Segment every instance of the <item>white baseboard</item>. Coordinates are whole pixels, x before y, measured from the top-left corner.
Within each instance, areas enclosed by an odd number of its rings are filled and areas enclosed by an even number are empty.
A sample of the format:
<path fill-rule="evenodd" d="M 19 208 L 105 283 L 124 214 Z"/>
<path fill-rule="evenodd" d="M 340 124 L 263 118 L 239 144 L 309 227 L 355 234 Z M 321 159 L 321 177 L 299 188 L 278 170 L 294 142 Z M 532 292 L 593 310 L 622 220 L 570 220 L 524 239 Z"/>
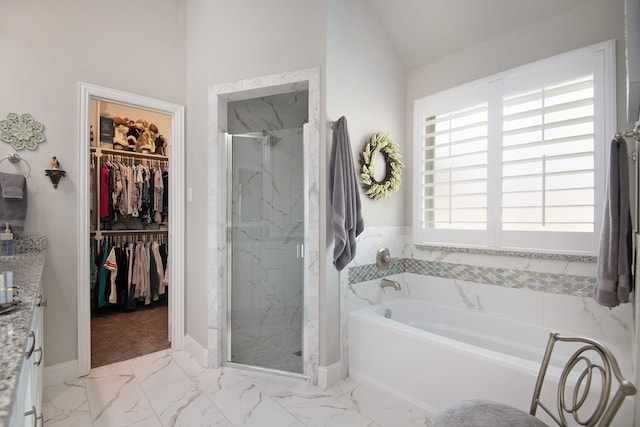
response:
<path fill-rule="evenodd" d="M 330 386 L 339 382 L 342 378 L 342 369 L 341 362 L 337 362 L 333 364 L 328 366 L 318 366 L 318 386 L 322 388 L 326 388 Z"/>
<path fill-rule="evenodd" d="M 43 386 L 45 387 L 55 385 L 59 385 L 69 381 L 73 381 L 79 378 L 78 373 L 78 360 L 74 360 L 66 362 L 45 367 L 43 371 Z"/>
<path fill-rule="evenodd" d="M 184 341 L 184 350 L 188 353 L 203 367 L 208 367 L 208 350 L 202 346 L 199 342 L 187 334 L 185 334 Z"/>

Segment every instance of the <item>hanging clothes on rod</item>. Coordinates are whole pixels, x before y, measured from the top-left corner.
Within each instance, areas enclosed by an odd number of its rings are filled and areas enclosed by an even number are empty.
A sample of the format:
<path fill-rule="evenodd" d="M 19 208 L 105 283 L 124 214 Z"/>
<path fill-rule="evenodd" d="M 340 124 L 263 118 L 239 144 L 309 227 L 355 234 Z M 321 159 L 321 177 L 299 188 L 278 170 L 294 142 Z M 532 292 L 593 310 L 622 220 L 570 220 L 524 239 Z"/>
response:
<path fill-rule="evenodd" d="M 168 255 L 165 232 L 145 233 L 140 233 L 103 235 L 101 239 L 94 239 L 91 249 L 92 253 L 90 258 L 94 264 L 91 270 L 92 307 L 99 308 L 116 305 L 126 310 L 136 310 L 138 300 L 147 306 L 153 301 L 158 301 L 160 297 L 166 294 L 166 285 L 165 272 Z"/>
<path fill-rule="evenodd" d="M 168 184 L 168 160 L 124 157 L 119 155 L 109 154 L 101 156 L 99 182 L 100 193 L 99 210 L 99 219 L 102 225 L 100 229 L 143 229 L 151 227 L 160 228 L 165 227 L 168 223 L 168 198 L 167 194 Z"/>

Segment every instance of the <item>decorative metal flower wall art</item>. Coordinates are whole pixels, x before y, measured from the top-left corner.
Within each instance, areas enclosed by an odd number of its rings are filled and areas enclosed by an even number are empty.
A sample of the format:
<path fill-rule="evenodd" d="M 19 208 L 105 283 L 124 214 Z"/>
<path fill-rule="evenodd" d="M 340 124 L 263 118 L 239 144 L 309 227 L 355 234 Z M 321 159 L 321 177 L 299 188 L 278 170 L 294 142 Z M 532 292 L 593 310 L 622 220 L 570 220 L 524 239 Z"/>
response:
<path fill-rule="evenodd" d="M 26 148 L 30 150 L 35 150 L 38 144 L 45 141 L 44 132 L 44 126 L 38 122 L 29 114 L 25 114 L 19 115 L 15 113 L 9 113 L 6 120 L 0 121 L 0 140 L 10 144 L 16 150 L 20 150 Z"/>

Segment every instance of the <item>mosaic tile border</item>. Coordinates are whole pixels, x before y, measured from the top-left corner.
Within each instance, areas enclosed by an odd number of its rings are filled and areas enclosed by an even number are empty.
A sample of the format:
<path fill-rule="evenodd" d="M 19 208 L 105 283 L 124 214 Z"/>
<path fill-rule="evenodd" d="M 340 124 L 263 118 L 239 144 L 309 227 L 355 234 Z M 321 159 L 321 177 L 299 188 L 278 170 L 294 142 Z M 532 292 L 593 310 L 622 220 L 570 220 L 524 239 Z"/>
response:
<path fill-rule="evenodd" d="M 430 261 L 405 258 L 394 260 L 388 269 L 381 270 L 374 264 L 349 268 L 348 273 L 349 285 L 377 279 L 395 274 L 409 273 L 455 280 L 500 286 L 510 288 L 526 289 L 543 292 L 566 295 L 585 297 L 590 297 L 596 281 L 595 277 L 548 273 L 519 270 Z"/>
<path fill-rule="evenodd" d="M 399 259 L 397 258 L 392 260 L 389 266 L 384 269 L 379 269 L 376 264 L 365 265 L 354 267 L 348 269 L 348 278 L 349 284 L 354 284 L 378 279 L 396 274 L 404 273 L 406 270 L 406 263 L 409 259 Z"/>

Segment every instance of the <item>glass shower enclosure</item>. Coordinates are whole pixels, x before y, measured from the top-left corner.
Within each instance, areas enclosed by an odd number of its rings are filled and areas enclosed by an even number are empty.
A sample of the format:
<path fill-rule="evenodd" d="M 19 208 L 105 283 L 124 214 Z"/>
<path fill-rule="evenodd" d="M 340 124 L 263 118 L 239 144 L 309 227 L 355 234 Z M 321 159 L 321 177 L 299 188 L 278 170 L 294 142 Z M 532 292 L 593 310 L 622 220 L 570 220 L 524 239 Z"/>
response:
<path fill-rule="evenodd" d="M 228 210 L 229 276 L 226 355 L 228 362 L 247 366 L 296 374 L 303 374 L 303 302 L 304 276 L 303 272 L 304 236 L 304 153 L 303 128 L 244 133 L 227 135 L 228 166 Z"/>

